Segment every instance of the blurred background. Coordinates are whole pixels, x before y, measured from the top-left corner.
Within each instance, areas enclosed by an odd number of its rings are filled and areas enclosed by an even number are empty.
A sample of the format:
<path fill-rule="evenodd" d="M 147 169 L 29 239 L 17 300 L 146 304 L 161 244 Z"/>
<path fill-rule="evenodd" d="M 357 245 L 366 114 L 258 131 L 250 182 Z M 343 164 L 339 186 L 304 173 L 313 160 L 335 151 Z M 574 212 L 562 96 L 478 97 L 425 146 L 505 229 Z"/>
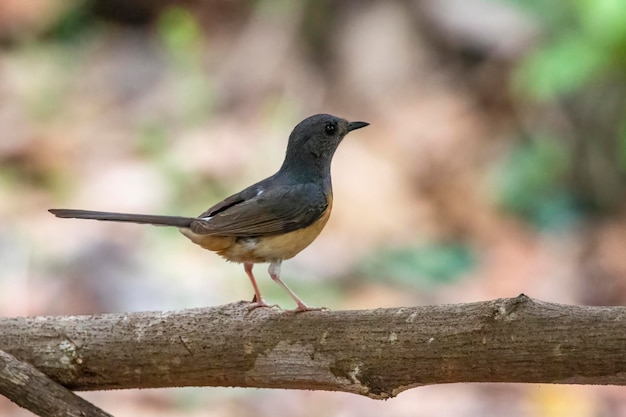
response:
<path fill-rule="evenodd" d="M 56 219 L 45 210 L 58 207 L 196 216 L 222 198 L 276 171 L 282 160 L 289 132 L 301 119 L 321 111 L 372 124 L 346 138 L 333 160 L 334 212 L 324 232 L 309 248 L 283 266 L 283 279 L 311 305 L 345 309 L 469 302 L 524 294 L 547 301 L 596 305 L 626 304 L 626 8 L 620 0 L 526 0 L 318 1 L 83 0 L 0 0 L 0 314 L 5 316 L 71 314 L 193 308 L 250 299 L 253 292 L 242 268 L 191 244 L 175 230 L 134 225 Z M 626 416 L 626 392 L 623 388 L 537 385 L 456 384 L 413 389 L 386 403 L 348 394 L 250 389 L 194 388 L 85 393 L 85 397 L 116 416 L 492 416 Z M 255 268 L 267 300 L 292 308 L 290 299 L 268 278 L 264 265 Z M 31 416 L 0 397 L 0 416 Z"/>

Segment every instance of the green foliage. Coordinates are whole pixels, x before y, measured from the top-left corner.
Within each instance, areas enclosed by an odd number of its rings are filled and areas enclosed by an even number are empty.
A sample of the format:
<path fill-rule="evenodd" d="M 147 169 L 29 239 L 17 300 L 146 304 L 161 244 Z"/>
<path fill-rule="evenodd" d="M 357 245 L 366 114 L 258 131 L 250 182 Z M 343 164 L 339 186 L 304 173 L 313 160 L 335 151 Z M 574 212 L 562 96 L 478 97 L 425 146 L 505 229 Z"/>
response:
<path fill-rule="evenodd" d="M 580 214 L 575 200 L 564 185 L 571 166 L 571 156 L 568 149 L 562 142 L 546 137 L 540 137 L 515 147 L 496 169 L 494 173 L 496 192 L 498 196 L 500 205 L 507 210 L 519 215 L 537 226 L 546 229 L 558 229 L 572 225 Z"/>
<path fill-rule="evenodd" d="M 626 119 L 622 124 L 618 138 L 617 149 L 618 149 L 617 156 L 618 161 L 618 165 L 622 174 L 626 174 Z"/>
<path fill-rule="evenodd" d="M 476 256 L 470 247 L 460 242 L 432 242 L 432 243 L 380 251 L 373 259 L 363 264 L 361 273 L 376 280 L 383 279 L 390 281 L 412 286 L 429 287 L 436 285 L 455 282 L 471 271 L 476 266 Z"/>
<path fill-rule="evenodd" d="M 530 200 L 539 194 L 549 194 L 555 191 L 568 167 L 569 159 L 566 148 L 556 141 L 548 138 L 542 138 L 525 143 L 513 149 L 509 156 L 503 162 L 502 171 L 497 173 L 497 177 L 500 182 L 499 186 L 503 190 L 504 203 L 512 208 L 520 208 L 527 207 Z"/>
<path fill-rule="evenodd" d="M 176 81 L 174 87 L 179 98 L 174 102 L 179 103 L 178 114 L 186 124 L 192 124 L 204 122 L 212 109 L 214 102 L 213 92 L 214 88 L 202 61 L 205 55 L 202 50 L 206 46 L 206 39 L 203 35 L 199 23 L 190 11 L 182 7 L 173 6 L 164 10 L 157 23 L 157 33 L 167 53 L 168 63 L 172 70 L 176 72 Z"/>
<path fill-rule="evenodd" d="M 187 9 L 180 7 L 170 7 L 164 11 L 160 17 L 158 24 L 158 32 L 165 45 L 172 51 L 188 51 L 197 48 L 201 45 L 201 39 L 202 35 L 199 26 L 192 13 Z"/>
<path fill-rule="evenodd" d="M 572 3 L 576 9 L 583 35 L 589 36 L 598 46 L 603 48 L 605 52 L 613 51 L 619 53 L 619 57 L 623 59 L 625 55 L 624 47 L 626 46 L 626 6 L 622 0 L 579 0 Z"/>
<path fill-rule="evenodd" d="M 521 66 L 514 77 L 515 88 L 540 101 L 552 99 L 560 95 L 573 93 L 596 76 L 600 75 L 606 64 L 606 54 L 601 50 L 589 39 L 580 39 L 578 35 L 570 34 L 536 51 Z"/>
<path fill-rule="evenodd" d="M 99 25 L 92 12 L 94 0 L 76 0 L 74 4 L 67 9 L 67 10 L 53 26 L 49 31 L 47 35 L 51 38 L 65 43 L 72 42 L 79 42 L 84 35 Z"/>
<path fill-rule="evenodd" d="M 545 42 L 528 56 L 518 69 L 514 78 L 514 87 L 518 91 L 542 102 L 575 92 L 588 85 L 616 75 L 623 78 L 626 73 L 626 4 L 621 0 L 571 0 L 566 2 L 516 1 L 525 8 L 535 12 L 545 24 Z"/>
<path fill-rule="evenodd" d="M 582 214 L 593 214 L 608 213 L 620 207 L 626 195 L 626 141 L 625 137 L 626 93 L 626 3 L 622 0 L 574 0 L 550 2 L 537 0 L 507 0 L 532 13 L 542 28 L 542 35 L 537 44 L 518 65 L 513 74 L 512 86 L 517 96 L 525 99 L 526 104 L 539 103 L 545 111 L 528 112 L 527 126 L 534 141 L 513 150 L 499 172 L 498 198 L 504 207 L 541 227 L 554 228 L 569 224 Z M 538 125 L 542 125 L 542 133 L 532 128 Z M 549 139 L 542 138 L 547 131 Z M 585 213 L 579 209 L 584 206 Z"/>

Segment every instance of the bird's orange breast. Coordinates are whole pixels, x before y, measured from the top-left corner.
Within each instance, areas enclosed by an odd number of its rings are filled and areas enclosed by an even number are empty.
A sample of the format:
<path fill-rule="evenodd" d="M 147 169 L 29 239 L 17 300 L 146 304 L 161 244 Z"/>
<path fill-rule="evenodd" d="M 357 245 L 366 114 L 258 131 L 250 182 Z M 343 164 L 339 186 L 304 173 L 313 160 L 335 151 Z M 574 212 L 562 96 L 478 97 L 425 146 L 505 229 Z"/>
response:
<path fill-rule="evenodd" d="M 312 224 L 306 227 L 282 234 L 258 237 L 233 237 L 196 234 L 188 229 L 181 229 L 182 233 L 195 243 L 206 249 L 215 252 L 229 261 L 241 263 L 247 262 L 262 263 L 288 259 L 293 257 L 313 242 L 324 228 L 330 216 L 332 205 L 332 195 L 328 200 L 328 207 L 320 218 Z"/>

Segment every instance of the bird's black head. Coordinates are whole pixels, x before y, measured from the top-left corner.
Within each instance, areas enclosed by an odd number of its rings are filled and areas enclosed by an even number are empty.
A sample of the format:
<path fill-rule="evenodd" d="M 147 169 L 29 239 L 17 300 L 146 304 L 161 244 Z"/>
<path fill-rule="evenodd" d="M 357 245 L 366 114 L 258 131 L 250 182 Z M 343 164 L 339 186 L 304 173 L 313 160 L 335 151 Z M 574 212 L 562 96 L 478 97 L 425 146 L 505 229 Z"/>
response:
<path fill-rule="evenodd" d="M 367 122 L 349 122 L 338 117 L 326 114 L 318 114 L 305 119 L 296 126 L 290 135 L 285 159 L 280 171 L 287 171 L 292 175 L 307 177 L 312 176 L 322 177 L 330 174 L 330 165 L 334 153 L 346 134 L 353 130 L 368 126 Z"/>

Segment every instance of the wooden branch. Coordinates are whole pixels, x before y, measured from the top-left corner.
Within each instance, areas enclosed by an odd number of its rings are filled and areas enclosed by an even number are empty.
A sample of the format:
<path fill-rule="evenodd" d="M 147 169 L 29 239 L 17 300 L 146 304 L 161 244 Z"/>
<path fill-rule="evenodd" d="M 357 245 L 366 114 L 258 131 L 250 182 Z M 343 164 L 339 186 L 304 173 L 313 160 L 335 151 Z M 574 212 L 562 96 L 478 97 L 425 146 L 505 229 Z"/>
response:
<path fill-rule="evenodd" d="M 22 407 L 27 409 L 40 416 L 53 417 L 112 417 L 111 415 L 98 408 L 51 379 L 28 363 L 22 362 L 4 351 L 0 351 L 0 393 Z"/>
<path fill-rule="evenodd" d="M 418 385 L 460 382 L 525 382 L 626 385 L 626 307 L 597 307 L 562 305 L 537 301 L 520 294 L 520 297 L 467 304 L 351 311 L 291 313 L 273 309 L 248 310 L 245 302 L 218 307 L 180 311 L 60 317 L 0 318 L 0 348 L 32 364 L 54 379 L 73 390 L 90 390 L 184 386 L 242 386 L 346 391 L 376 398 L 387 398 Z"/>

